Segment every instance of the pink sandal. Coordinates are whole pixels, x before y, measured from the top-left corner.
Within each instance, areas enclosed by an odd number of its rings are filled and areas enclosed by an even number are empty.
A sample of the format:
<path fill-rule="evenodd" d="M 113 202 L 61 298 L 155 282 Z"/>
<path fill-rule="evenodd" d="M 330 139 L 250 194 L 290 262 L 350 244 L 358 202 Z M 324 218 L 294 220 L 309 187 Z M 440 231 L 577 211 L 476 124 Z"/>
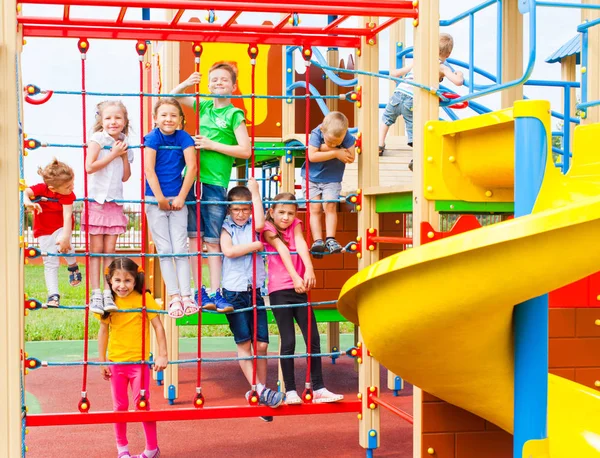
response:
<path fill-rule="evenodd" d="M 124 452 L 119 453 L 117 458 L 131 458 L 130 452 L 126 451 Z"/>
<path fill-rule="evenodd" d="M 192 315 L 199 312 L 199 308 L 195 301 L 189 296 L 184 296 L 182 300 L 183 304 L 183 310 L 185 315 Z"/>
<path fill-rule="evenodd" d="M 182 304 L 182 300 L 179 298 L 174 298 L 169 302 L 168 316 L 175 319 L 180 318 L 184 316 L 184 309 Z"/>

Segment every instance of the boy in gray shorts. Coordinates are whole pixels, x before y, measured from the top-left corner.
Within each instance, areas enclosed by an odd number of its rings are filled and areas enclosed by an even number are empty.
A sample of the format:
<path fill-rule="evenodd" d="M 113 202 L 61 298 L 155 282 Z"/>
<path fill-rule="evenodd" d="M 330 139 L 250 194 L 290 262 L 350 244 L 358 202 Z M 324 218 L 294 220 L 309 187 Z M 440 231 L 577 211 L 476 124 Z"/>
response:
<path fill-rule="evenodd" d="M 309 177 L 308 182 L 310 199 L 333 200 L 339 200 L 341 185 L 346 164 L 354 162 L 355 156 L 355 138 L 348 131 L 348 120 L 343 113 L 335 111 L 325 116 L 322 123 L 311 132 L 307 153 L 309 163 Z M 337 202 L 330 202 L 326 203 L 310 203 L 310 228 L 314 242 L 310 249 L 315 258 L 322 258 L 324 252 L 335 253 L 341 252 L 343 248 L 335 239 L 337 223 Z M 306 197 L 306 162 L 301 168 L 302 188 Z M 325 226 L 326 238 L 323 242 L 321 220 L 323 209 L 325 213 Z"/>

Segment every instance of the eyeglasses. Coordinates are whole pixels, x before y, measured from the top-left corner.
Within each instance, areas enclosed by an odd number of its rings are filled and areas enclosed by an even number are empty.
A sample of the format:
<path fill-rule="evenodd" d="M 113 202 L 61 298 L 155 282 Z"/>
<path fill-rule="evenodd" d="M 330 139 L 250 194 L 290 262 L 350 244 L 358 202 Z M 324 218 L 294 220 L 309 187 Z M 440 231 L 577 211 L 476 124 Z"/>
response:
<path fill-rule="evenodd" d="M 251 208 L 244 208 L 230 207 L 230 211 L 231 213 L 240 214 L 248 214 L 251 212 Z"/>

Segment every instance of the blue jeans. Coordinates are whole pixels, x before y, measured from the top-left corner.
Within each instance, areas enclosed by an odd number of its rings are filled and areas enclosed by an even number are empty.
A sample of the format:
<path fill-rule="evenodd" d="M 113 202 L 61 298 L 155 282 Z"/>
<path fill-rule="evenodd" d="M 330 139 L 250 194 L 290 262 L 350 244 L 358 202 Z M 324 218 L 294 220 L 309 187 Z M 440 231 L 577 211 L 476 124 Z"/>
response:
<path fill-rule="evenodd" d="M 252 309 L 244 312 L 227 314 L 226 316 L 236 344 L 240 344 L 252 340 L 254 333 L 254 313 Z M 232 305 L 236 311 L 245 308 L 252 307 L 252 291 L 235 292 L 223 289 L 223 298 Z M 266 309 L 257 309 L 257 341 L 269 343 L 269 336 Z M 258 307 L 264 307 L 264 301 L 261 295 L 261 291 L 258 287 L 256 290 L 256 302 Z"/>
<path fill-rule="evenodd" d="M 413 98 L 410 96 L 401 92 L 394 92 L 390 100 L 386 106 L 382 118 L 382 120 L 385 125 L 390 126 L 394 124 L 399 116 L 403 117 L 405 122 L 407 135 L 409 144 L 413 142 Z"/>
<path fill-rule="evenodd" d="M 220 186 L 202 183 L 201 188 L 202 193 L 200 210 L 201 216 L 201 233 L 206 243 L 210 243 L 219 244 L 222 226 L 227 213 L 227 206 L 222 204 L 212 205 L 206 202 L 222 201 L 223 202 L 227 200 L 227 189 Z M 197 237 L 197 225 L 196 204 L 188 206 L 188 218 L 187 229 L 189 237 Z M 196 200 L 194 193 L 194 185 L 187 196 L 186 201 Z"/>

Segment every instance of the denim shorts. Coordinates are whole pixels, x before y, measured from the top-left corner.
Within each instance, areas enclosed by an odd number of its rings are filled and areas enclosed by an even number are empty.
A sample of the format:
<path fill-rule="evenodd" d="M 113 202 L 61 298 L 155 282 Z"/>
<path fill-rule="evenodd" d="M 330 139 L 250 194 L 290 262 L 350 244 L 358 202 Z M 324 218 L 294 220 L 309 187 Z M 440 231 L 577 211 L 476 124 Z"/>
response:
<path fill-rule="evenodd" d="M 394 92 L 390 100 L 386 106 L 382 118 L 382 120 L 385 125 L 390 126 L 394 124 L 399 116 L 403 116 L 405 123 L 408 142 L 412 142 L 413 136 L 413 98 L 410 96 L 401 92 Z"/>
<path fill-rule="evenodd" d="M 231 330 L 233 334 L 236 344 L 240 344 L 249 341 L 253 340 L 254 321 L 253 310 L 249 310 L 241 313 L 231 313 L 226 315 Z M 237 310 L 252 307 L 252 291 L 235 292 L 223 289 L 223 297 L 228 302 Z M 269 342 L 269 336 L 266 309 L 257 309 L 257 341 L 267 343 Z M 264 307 L 264 301 L 261 295 L 261 289 L 256 289 L 256 302 L 258 307 Z"/>
<path fill-rule="evenodd" d="M 309 181 L 309 195 L 310 199 L 335 200 L 339 199 L 343 183 L 339 182 L 321 183 Z M 306 198 L 306 180 L 304 179 L 301 184 L 303 193 Z"/>
<path fill-rule="evenodd" d="M 187 227 L 188 237 L 197 237 L 197 216 L 196 211 L 197 207 L 196 203 L 187 205 L 188 212 L 187 223 Z M 195 182 L 186 196 L 186 202 L 196 201 L 196 192 L 195 194 L 196 186 Z"/>
<path fill-rule="evenodd" d="M 206 243 L 211 243 L 218 244 L 220 241 L 221 229 L 227 213 L 227 205 L 212 205 L 206 204 L 206 202 L 217 201 L 223 202 L 227 200 L 227 189 L 221 186 L 206 184 L 202 183 L 201 211 L 201 233 Z M 196 204 L 188 206 L 188 223 L 187 227 L 188 233 L 188 237 L 197 237 L 197 225 Z M 196 200 L 193 188 L 188 195 L 186 201 Z"/>

